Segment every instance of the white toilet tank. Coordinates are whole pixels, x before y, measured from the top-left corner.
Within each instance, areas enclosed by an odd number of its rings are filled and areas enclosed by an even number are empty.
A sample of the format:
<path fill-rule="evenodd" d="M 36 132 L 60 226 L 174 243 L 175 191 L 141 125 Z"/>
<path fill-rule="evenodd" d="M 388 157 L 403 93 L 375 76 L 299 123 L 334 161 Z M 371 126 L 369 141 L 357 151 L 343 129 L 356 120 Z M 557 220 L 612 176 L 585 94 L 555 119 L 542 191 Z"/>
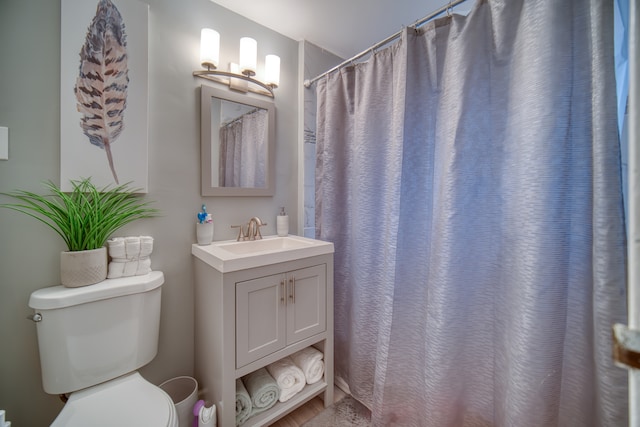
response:
<path fill-rule="evenodd" d="M 162 272 L 154 271 L 146 275 L 106 280 L 97 284 L 76 288 L 57 286 L 41 289 L 31 294 L 29 304 L 42 319 L 36 322 L 44 391 L 51 394 L 69 393 L 101 383 L 136 370 L 150 362 L 157 354 L 160 314 L 161 289 L 164 279 Z"/>

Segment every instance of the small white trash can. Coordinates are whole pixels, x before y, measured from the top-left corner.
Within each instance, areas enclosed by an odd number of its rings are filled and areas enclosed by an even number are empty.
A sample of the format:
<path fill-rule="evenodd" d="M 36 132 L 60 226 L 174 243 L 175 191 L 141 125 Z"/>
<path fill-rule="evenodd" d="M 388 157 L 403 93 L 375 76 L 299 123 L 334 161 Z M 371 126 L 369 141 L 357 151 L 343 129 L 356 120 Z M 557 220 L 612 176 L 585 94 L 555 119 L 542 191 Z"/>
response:
<path fill-rule="evenodd" d="M 193 411 L 194 406 L 197 402 L 198 384 L 194 378 L 187 376 L 180 376 L 168 380 L 162 383 L 159 387 L 168 394 L 174 403 L 179 422 L 179 427 L 192 427 L 194 418 Z"/>

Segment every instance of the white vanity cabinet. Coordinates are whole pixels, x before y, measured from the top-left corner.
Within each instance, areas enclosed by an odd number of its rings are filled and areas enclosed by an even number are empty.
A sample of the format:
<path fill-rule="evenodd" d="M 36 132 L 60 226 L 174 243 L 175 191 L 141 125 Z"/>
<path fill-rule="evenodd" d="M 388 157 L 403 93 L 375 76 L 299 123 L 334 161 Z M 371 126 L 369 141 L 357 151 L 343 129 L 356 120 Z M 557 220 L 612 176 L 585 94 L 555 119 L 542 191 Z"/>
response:
<path fill-rule="evenodd" d="M 235 427 L 235 380 L 308 346 L 314 346 L 324 353 L 325 372 L 322 380 L 305 388 L 289 400 L 249 419 L 243 426 L 256 426 L 269 425 L 315 396 L 322 394 L 327 407 L 333 402 L 333 246 L 329 243 L 330 253 L 239 269 L 211 265 L 207 258 L 216 248 L 195 245 L 192 249 L 195 273 L 195 375 L 205 399 L 217 405 L 218 427 Z"/>
<path fill-rule="evenodd" d="M 326 263 L 292 271 L 253 279 L 236 283 L 236 367 L 239 368 L 281 349 L 304 339 L 312 337 L 326 330 Z"/>

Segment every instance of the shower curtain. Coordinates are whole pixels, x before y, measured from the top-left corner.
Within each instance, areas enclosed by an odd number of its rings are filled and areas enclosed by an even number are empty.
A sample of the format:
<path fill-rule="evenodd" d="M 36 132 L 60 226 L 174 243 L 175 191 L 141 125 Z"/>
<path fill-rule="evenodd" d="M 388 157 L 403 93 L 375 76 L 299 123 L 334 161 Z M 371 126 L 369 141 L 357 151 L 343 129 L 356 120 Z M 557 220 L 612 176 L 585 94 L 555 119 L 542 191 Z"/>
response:
<path fill-rule="evenodd" d="M 533 426 L 626 426 L 626 371 L 613 366 L 611 355 L 611 325 L 625 321 L 625 242 L 616 115 L 611 1 L 589 1 L 479 0 L 467 17 L 455 15 L 430 22 L 418 30 L 406 28 L 399 42 L 372 55 L 367 61 L 329 74 L 318 81 L 316 196 L 317 237 L 335 243 L 335 373 L 346 380 L 353 395 L 371 408 L 373 426 Z"/>
<path fill-rule="evenodd" d="M 219 132 L 220 145 L 219 166 L 219 185 L 225 187 L 266 187 L 266 149 L 268 137 L 268 110 L 258 109 L 245 114 L 234 120 L 221 126 Z"/>

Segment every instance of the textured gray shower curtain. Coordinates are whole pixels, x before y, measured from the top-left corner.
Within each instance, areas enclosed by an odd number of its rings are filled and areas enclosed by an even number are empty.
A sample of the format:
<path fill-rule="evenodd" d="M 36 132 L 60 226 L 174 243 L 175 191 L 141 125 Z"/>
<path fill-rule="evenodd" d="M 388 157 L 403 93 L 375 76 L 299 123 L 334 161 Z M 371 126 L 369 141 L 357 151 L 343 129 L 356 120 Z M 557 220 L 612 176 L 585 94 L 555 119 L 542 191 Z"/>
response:
<path fill-rule="evenodd" d="M 334 72 L 318 81 L 316 200 L 317 237 L 335 242 L 335 338 L 337 374 L 347 380 L 354 396 L 372 408 L 374 426 L 546 426 L 626 426 L 626 372 L 612 365 L 610 329 L 614 322 L 625 322 L 625 250 L 613 62 L 612 3 L 607 1 L 478 1 L 469 16 L 437 19 L 417 31 L 407 29 L 398 43 L 373 55 L 366 63 Z"/>

